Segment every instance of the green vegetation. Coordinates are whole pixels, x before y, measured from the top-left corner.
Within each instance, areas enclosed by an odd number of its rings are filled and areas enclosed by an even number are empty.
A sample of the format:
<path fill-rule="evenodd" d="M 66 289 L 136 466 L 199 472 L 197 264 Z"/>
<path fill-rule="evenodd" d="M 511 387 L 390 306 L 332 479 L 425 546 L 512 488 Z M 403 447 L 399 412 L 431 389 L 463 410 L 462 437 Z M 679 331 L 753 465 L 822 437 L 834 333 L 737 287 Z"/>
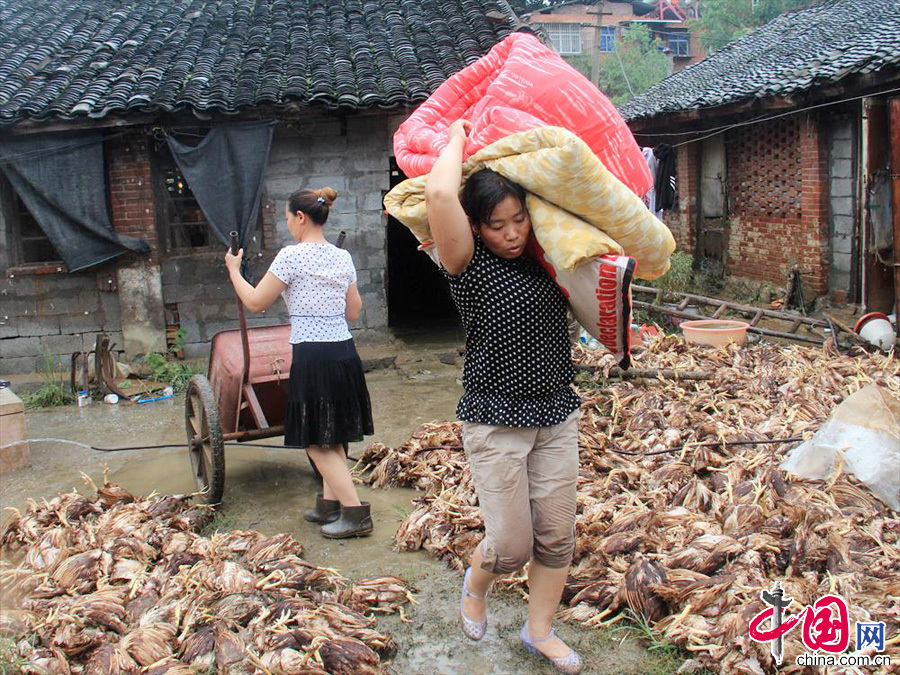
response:
<path fill-rule="evenodd" d="M 693 259 L 691 255 L 682 251 L 677 251 L 670 257 L 671 267 L 664 275 L 653 281 L 646 284 L 665 291 L 682 292 L 690 292 L 692 287 L 693 273 Z"/>
<path fill-rule="evenodd" d="M 40 371 L 43 382 L 37 390 L 23 396 L 23 403 L 30 408 L 53 407 L 71 404 L 75 401 L 75 397 L 68 382 L 66 382 L 64 375 L 57 371 L 58 365 L 55 359 L 47 354 L 43 354 Z"/>
<path fill-rule="evenodd" d="M 157 381 L 169 383 L 177 393 L 186 389 L 192 376 L 204 370 L 192 365 L 176 361 L 170 361 L 165 354 L 153 353 L 144 356 L 144 363 L 150 368 L 149 378 Z"/>
<path fill-rule="evenodd" d="M 25 659 L 17 655 L 14 640 L 7 638 L 0 638 L 0 675 L 12 675 L 20 673 L 27 664 Z"/>
<path fill-rule="evenodd" d="M 202 368 L 174 360 L 174 355 L 183 350 L 186 335 L 185 330 L 181 329 L 177 332 L 174 344 L 170 347 L 167 354 L 157 353 L 148 354 L 144 358 L 144 362 L 150 369 L 149 377 L 154 380 L 169 383 L 177 393 L 187 389 L 190 378 L 195 374 L 205 372 Z"/>
<path fill-rule="evenodd" d="M 631 634 L 644 644 L 652 655 L 654 659 L 647 671 L 647 675 L 674 675 L 690 655 L 678 646 L 661 639 L 660 635 L 654 630 L 644 616 L 629 609 L 625 609 L 627 617 L 626 622 L 613 627 L 611 632 Z M 704 669 L 695 672 L 699 675 L 713 675 L 711 670 Z"/>
<path fill-rule="evenodd" d="M 772 20 L 782 13 L 808 7 L 819 0 L 757 0 L 753 2 L 749 0 L 704 0 L 701 18 L 692 22 L 699 30 L 701 44 L 709 51 L 719 50 L 729 43 L 740 38 Z"/>
<path fill-rule="evenodd" d="M 652 37 L 648 27 L 638 24 L 620 28 L 615 44 L 615 51 L 601 56 L 599 76 L 599 87 L 614 104 L 620 105 L 648 89 L 669 75 L 669 60 L 660 49 L 660 42 Z M 588 54 L 565 58 L 567 62 L 589 79 L 591 79 L 592 57 Z"/>

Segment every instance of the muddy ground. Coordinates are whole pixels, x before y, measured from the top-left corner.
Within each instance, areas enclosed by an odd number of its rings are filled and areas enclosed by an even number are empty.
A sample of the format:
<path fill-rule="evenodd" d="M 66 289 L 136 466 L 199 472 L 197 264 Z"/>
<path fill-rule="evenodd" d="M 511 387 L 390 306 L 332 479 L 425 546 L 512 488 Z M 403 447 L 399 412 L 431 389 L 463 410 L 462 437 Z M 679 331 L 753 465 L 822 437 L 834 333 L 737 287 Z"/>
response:
<path fill-rule="evenodd" d="M 357 578 L 387 574 L 399 575 L 416 585 L 418 604 L 406 612 L 407 623 L 396 617 L 380 619 L 380 625 L 394 634 L 400 649 L 390 668 L 399 675 L 505 675 L 554 672 L 549 667 L 524 652 L 517 634 L 525 617 L 525 603 L 517 593 L 496 593 L 490 600 L 490 625 L 485 639 L 476 645 L 462 636 L 457 623 L 460 576 L 423 552 L 399 554 L 391 550 L 391 539 L 417 492 L 409 490 L 374 491 L 361 487 L 362 499 L 372 501 L 376 532 L 371 538 L 342 542 L 325 541 L 299 514 L 315 499 L 316 483 L 304 454 L 278 448 L 279 438 L 267 440 L 274 448 L 227 447 L 225 497 L 215 524 L 221 529 L 250 528 L 266 533 L 289 532 L 305 545 L 305 557 L 313 563 L 339 568 L 346 575 Z M 458 333 L 436 337 L 409 336 L 390 347 L 369 348 L 372 357 L 397 354 L 394 366 L 368 373 L 367 382 L 373 402 L 376 432 L 372 440 L 399 446 L 421 422 L 452 419 L 460 389 L 461 361 L 447 364 L 462 341 Z M 187 448 L 105 453 L 54 442 L 32 444 L 31 467 L 0 477 L 0 507 L 23 507 L 29 499 L 48 498 L 74 487 L 87 490 L 79 475 L 82 470 L 99 481 L 105 467 L 111 480 L 138 494 L 193 492 Z M 65 439 L 100 446 L 123 446 L 185 442 L 183 397 L 140 405 L 71 407 L 26 412 L 28 437 Z M 649 650 L 632 630 L 597 630 L 562 624 L 560 634 L 583 655 L 588 666 L 584 673 L 632 675 L 674 672 L 682 661 L 666 652 Z M 352 444 L 349 454 L 359 457 L 365 444 Z"/>

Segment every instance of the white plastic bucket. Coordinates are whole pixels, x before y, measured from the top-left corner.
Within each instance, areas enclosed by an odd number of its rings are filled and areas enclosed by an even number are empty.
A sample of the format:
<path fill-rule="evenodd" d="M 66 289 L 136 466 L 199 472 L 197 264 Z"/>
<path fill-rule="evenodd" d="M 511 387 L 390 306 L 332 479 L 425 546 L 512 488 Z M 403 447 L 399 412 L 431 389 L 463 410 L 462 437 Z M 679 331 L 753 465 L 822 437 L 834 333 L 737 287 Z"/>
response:
<path fill-rule="evenodd" d="M 894 328 L 886 315 L 879 312 L 872 312 L 865 315 L 857 322 L 856 329 L 857 333 L 865 340 L 869 343 L 885 351 L 889 351 L 895 345 L 895 333 Z"/>

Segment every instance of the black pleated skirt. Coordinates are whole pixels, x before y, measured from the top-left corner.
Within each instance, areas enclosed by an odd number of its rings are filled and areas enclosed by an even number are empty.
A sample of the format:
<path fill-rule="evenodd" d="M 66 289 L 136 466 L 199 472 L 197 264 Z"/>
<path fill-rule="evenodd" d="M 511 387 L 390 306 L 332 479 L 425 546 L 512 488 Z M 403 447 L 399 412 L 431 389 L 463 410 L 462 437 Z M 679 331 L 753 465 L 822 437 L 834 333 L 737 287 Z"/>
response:
<path fill-rule="evenodd" d="M 289 384 L 289 397 L 285 420 L 285 446 L 304 448 L 312 445 L 324 447 L 363 440 L 363 436 L 374 434 L 370 397 L 366 385 L 361 361 L 356 350 L 353 339 L 339 342 L 307 342 L 294 344 Z"/>

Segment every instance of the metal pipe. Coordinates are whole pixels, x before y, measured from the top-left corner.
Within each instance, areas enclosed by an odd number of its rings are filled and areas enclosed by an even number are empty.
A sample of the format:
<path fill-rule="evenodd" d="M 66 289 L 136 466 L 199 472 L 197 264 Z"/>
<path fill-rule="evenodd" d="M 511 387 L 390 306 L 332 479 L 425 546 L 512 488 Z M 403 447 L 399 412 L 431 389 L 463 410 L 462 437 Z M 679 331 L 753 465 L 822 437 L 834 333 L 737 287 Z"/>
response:
<path fill-rule="evenodd" d="M 893 239 L 893 268 L 895 317 L 897 317 L 896 331 L 900 335 L 900 97 L 896 97 L 889 100 L 890 160 L 891 190 L 891 204 Z"/>
<path fill-rule="evenodd" d="M 235 421 L 236 429 L 239 424 L 240 414 L 243 396 L 243 389 L 249 379 L 250 359 L 249 339 L 246 315 L 244 306 L 236 290 L 235 295 L 237 301 L 239 318 L 243 353 L 243 368 L 241 384 L 237 401 L 237 405 L 235 417 Z M 230 235 L 232 255 L 236 255 L 239 249 L 239 237 L 237 231 L 231 231 Z"/>
<path fill-rule="evenodd" d="M 858 172 L 857 191 L 857 220 L 859 224 L 860 242 L 859 260 L 861 281 L 859 298 L 863 314 L 867 311 L 868 292 L 867 283 L 867 265 L 868 239 L 866 209 L 866 202 L 868 182 L 868 145 L 869 125 L 867 107 L 868 99 L 864 98 L 860 101 L 861 118 L 860 127 Z"/>

